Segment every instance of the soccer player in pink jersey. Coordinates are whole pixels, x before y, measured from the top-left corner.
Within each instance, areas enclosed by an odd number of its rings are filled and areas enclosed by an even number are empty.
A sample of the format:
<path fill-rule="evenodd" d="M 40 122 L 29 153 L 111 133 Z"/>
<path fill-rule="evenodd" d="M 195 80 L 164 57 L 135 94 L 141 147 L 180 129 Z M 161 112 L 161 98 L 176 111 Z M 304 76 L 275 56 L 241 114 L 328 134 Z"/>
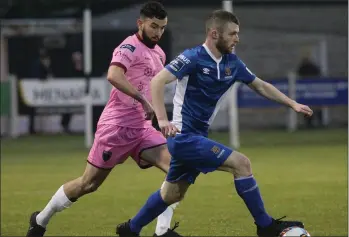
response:
<path fill-rule="evenodd" d="M 139 29 L 138 33 L 128 37 L 114 50 L 108 73 L 108 80 L 114 87 L 111 92 L 109 100 L 99 120 L 93 145 L 89 154 L 85 171 L 81 177 L 66 183 L 60 187 L 43 210 L 35 212 L 31 215 L 29 229 L 26 236 L 34 237 L 43 236 L 46 230 L 46 226 L 53 215 L 69 207 L 79 198 L 86 194 L 96 191 L 107 177 L 114 166 L 123 163 L 130 156 L 142 169 L 155 166 L 164 172 L 168 172 L 171 157 L 167 149 L 166 140 L 160 132 L 153 128 L 151 122 L 154 112 L 151 104 L 150 87 L 150 81 L 157 73 L 163 69 L 165 61 L 165 54 L 157 44 L 161 37 L 167 24 L 167 13 L 159 2 L 148 2 L 142 7 L 137 24 Z M 170 228 L 174 208 L 179 204 L 175 203 L 159 216 L 154 236 L 181 236 Z"/>

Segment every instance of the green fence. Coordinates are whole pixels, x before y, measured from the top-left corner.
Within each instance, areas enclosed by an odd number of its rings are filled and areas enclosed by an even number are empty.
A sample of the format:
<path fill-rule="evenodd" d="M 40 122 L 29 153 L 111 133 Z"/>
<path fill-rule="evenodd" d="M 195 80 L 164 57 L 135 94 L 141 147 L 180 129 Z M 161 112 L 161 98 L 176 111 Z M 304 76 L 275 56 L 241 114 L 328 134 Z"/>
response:
<path fill-rule="evenodd" d="M 10 105 L 11 107 L 10 98 L 11 98 L 10 95 L 11 92 L 10 87 L 10 82 L 8 81 L 3 81 L 1 82 L 0 83 L 0 115 L 3 116 L 8 116 L 10 112 Z"/>

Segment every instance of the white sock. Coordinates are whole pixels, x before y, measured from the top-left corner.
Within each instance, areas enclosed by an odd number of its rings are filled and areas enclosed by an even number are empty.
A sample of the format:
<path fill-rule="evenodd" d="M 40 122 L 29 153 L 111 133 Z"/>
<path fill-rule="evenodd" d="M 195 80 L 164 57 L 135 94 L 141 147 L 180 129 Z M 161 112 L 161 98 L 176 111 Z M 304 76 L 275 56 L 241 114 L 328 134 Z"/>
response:
<path fill-rule="evenodd" d="M 155 232 L 158 236 L 162 235 L 166 233 L 170 227 L 173 214 L 175 209 L 179 203 L 180 202 L 178 202 L 169 206 L 163 213 L 158 216 L 156 228 Z"/>
<path fill-rule="evenodd" d="M 159 236 L 165 234 L 168 230 L 170 227 L 172 218 L 174 211 L 174 209 L 178 206 L 179 202 L 178 202 L 168 206 L 168 207 L 163 213 L 159 215 L 157 219 L 157 223 L 156 227 L 155 234 Z M 161 187 L 162 188 L 164 184 L 164 182 Z"/>
<path fill-rule="evenodd" d="M 44 209 L 37 215 L 36 220 L 37 224 L 45 228 L 52 216 L 57 212 L 59 212 L 65 209 L 70 207 L 73 203 L 69 200 L 64 192 L 63 185 L 62 185 L 52 197 L 51 199 Z"/>

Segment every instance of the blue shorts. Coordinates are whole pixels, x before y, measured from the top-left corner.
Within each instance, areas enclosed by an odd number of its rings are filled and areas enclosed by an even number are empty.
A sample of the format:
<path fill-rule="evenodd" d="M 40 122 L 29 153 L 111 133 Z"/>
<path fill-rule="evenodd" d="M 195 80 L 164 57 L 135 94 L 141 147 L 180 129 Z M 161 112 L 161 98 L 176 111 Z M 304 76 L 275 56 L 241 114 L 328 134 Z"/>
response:
<path fill-rule="evenodd" d="M 174 137 L 169 137 L 167 140 L 168 149 L 172 157 L 168 174 L 166 180 L 169 182 L 173 182 L 181 180 L 185 180 L 190 183 L 194 183 L 196 178 L 201 172 L 206 173 L 214 171 L 223 164 L 233 151 L 233 150 L 219 143 L 200 135 L 188 134 L 178 134 Z"/>

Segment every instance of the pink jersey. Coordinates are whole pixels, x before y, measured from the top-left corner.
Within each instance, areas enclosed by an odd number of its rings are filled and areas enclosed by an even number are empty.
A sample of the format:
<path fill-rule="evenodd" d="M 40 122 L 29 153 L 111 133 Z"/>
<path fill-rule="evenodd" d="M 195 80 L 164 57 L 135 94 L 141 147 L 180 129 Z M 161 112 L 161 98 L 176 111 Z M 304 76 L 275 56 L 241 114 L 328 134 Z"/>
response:
<path fill-rule="evenodd" d="M 137 34 L 128 37 L 114 50 L 111 65 L 115 65 L 121 67 L 125 70 L 125 74 L 130 83 L 151 102 L 150 87 L 150 81 L 159 71 L 163 69 L 165 61 L 165 54 L 161 48 L 157 45 L 153 48 L 147 47 L 141 40 Z M 151 121 L 145 119 L 145 113 L 142 106 L 139 102 L 115 88 L 113 88 L 111 92 L 109 100 L 99 120 L 98 124 L 102 124 L 117 125 L 122 127 L 137 128 L 146 128 L 152 126 Z"/>

